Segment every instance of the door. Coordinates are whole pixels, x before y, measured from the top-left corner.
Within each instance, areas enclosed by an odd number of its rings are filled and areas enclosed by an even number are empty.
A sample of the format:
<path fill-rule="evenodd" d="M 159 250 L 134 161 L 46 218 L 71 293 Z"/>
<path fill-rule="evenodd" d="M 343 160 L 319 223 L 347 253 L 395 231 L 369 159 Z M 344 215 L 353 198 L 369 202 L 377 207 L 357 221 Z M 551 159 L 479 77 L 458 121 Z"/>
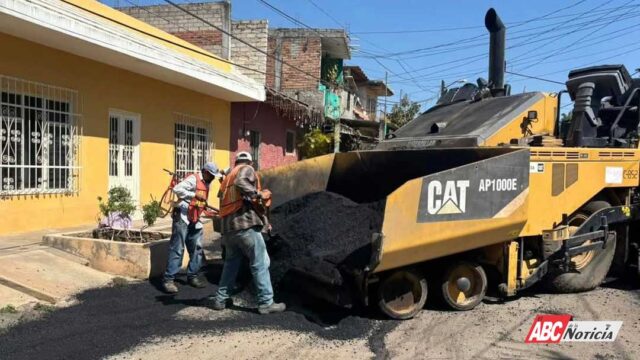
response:
<path fill-rule="evenodd" d="M 139 191 L 140 187 L 139 164 L 140 120 L 140 115 L 118 111 L 110 111 L 109 118 L 109 188 L 117 186 L 121 186 L 125 187 L 129 190 L 136 205 L 139 206 Z"/>

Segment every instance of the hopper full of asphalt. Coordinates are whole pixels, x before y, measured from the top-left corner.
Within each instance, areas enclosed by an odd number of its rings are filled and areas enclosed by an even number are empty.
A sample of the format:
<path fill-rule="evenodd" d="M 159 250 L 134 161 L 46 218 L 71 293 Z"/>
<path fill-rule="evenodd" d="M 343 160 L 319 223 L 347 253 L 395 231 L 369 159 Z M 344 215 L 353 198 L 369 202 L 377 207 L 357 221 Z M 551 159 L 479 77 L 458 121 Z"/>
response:
<path fill-rule="evenodd" d="M 287 202 L 273 209 L 271 213 L 271 221 L 274 235 L 269 242 L 269 248 L 271 259 L 271 274 L 273 283 L 277 285 L 294 269 L 310 275 L 327 283 L 340 286 L 345 282 L 340 269 L 363 269 L 370 261 L 372 234 L 381 231 L 384 201 L 360 204 L 338 194 L 330 192 L 317 192 Z"/>

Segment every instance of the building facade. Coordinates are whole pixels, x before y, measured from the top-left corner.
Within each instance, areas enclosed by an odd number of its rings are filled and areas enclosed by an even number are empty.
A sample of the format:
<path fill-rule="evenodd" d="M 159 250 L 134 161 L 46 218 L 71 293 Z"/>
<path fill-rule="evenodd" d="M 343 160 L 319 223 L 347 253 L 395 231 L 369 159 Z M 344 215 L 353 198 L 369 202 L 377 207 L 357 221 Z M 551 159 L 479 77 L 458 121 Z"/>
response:
<path fill-rule="evenodd" d="M 118 10 L 204 49 L 220 57 L 239 65 L 236 70 L 261 84 L 265 84 L 266 54 L 256 51 L 245 43 L 248 43 L 262 49 L 267 47 L 267 34 L 268 22 L 264 20 L 236 21 L 231 19 L 231 1 L 204 1 L 199 3 L 180 4 L 180 7 L 188 11 L 188 15 L 182 10 L 168 4 L 133 6 L 136 2 L 122 2 L 126 5 L 118 8 Z M 226 34 L 231 33 L 233 37 Z"/>
<path fill-rule="evenodd" d="M 346 99 L 351 99 L 351 104 L 345 106 L 351 109 L 347 112 L 341 118 L 377 121 L 378 98 L 383 97 L 392 96 L 395 94 L 383 81 L 370 79 L 366 74 L 363 69 L 358 66 L 345 66 L 344 70 L 347 81 L 346 91 L 350 93 Z"/>
<path fill-rule="evenodd" d="M 149 23 L 229 60 L 238 65 L 238 70 L 265 87 L 267 94 L 266 101 L 262 103 L 233 103 L 231 109 L 230 158 L 240 151 L 248 151 L 253 154 L 255 167 L 264 169 L 297 161 L 300 157 L 298 146 L 304 133 L 304 128 L 310 124 L 321 125 L 326 117 L 336 119 L 341 115 L 339 92 L 323 84 L 320 78 L 328 78 L 330 73 L 335 77 L 326 82 L 342 81 L 342 60 L 350 57 L 348 38 L 342 29 L 269 29 L 267 20 L 231 21 L 231 7 L 228 1 L 196 3 L 180 5 L 198 17 L 185 16 L 184 12 L 170 5 L 134 6 L 119 8 L 123 12 Z"/>
<path fill-rule="evenodd" d="M 264 89 L 254 81 L 239 73 L 237 69 L 194 45 L 92 0 L 35 0 L 28 2 L 0 1 L 0 42 L 4 51 L 0 63 L 1 116 L 0 126 L 0 234 L 93 224 L 98 216 L 97 196 L 106 196 L 109 187 L 127 186 L 139 206 L 161 196 L 170 180 L 163 167 L 185 174 L 198 170 L 205 161 L 214 160 L 222 167 L 228 166 L 230 153 L 231 102 L 264 100 Z"/>

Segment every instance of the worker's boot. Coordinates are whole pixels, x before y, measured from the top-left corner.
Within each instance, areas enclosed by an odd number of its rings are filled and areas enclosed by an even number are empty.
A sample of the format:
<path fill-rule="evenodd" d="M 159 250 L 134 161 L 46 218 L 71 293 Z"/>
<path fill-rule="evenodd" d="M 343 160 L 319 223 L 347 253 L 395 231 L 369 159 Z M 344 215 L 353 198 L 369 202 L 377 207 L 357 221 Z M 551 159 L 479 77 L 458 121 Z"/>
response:
<path fill-rule="evenodd" d="M 275 302 L 268 305 L 261 305 L 257 308 L 259 313 L 265 315 L 263 314 L 277 313 L 282 312 L 286 310 L 286 305 L 283 303 L 275 303 Z"/>
<path fill-rule="evenodd" d="M 227 307 L 233 306 L 233 301 L 230 297 L 224 302 L 219 302 L 216 298 L 215 296 L 209 296 L 203 300 L 203 305 L 218 311 L 223 310 Z"/>
<path fill-rule="evenodd" d="M 164 281 L 162 285 L 163 291 L 169 294 L 175 294 L 179 292 L 178 288 L 173 280 L 168 280 L 170 281 Z"/>
<path fill-rule="evenodd" d="M 195 277 L 188 279 L 189 286 L 190 285 L 195 288 L 204 288 L 206 287 L 206 283 L 198 277 Z"/>

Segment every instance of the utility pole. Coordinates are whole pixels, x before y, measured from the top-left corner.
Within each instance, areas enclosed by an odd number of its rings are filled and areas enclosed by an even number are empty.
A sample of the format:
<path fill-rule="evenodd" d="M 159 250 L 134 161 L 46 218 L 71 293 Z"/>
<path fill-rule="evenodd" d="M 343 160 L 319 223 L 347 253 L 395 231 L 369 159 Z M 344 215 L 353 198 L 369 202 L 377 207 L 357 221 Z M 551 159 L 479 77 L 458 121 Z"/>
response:
<path fill-rule="evenodd" d="M 384 140 L 386 134 L 387 126 L 386 128 L 387 116 L 387 108 L 388 86 L 388 73 L 389 72 L 385 71 L 385 79 L 384 83 L 385 87 L 384 110 L 384 120 L 381 116 L 379 128 L 379 139 L 380 141 Z"/>
<path fill-rule="evenodd" d="M 333 120 L 334 124 L 334 134 L 333 132 L 334 138 L 334 153 L 338 153 L 340 152 L 341 132 L 341 125 L 339 117 L 337 120 Z"/>

